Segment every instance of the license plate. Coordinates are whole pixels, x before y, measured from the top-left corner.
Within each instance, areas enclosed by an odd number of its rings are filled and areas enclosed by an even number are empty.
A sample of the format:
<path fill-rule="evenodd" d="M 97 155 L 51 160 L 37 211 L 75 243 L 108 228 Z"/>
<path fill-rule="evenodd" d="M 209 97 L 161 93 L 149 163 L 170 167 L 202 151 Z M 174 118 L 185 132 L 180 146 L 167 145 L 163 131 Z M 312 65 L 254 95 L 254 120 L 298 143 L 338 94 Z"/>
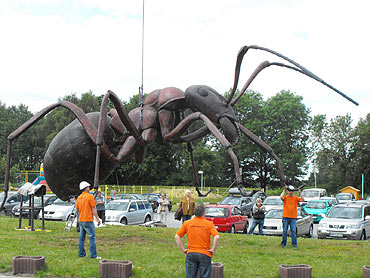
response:
<path fill-rule="evenodd" d="M 328 234 L 330 235 L 328 236 L 339 237 L 343 237 L 343 233 L 337 232 L 333 232 Z"/>

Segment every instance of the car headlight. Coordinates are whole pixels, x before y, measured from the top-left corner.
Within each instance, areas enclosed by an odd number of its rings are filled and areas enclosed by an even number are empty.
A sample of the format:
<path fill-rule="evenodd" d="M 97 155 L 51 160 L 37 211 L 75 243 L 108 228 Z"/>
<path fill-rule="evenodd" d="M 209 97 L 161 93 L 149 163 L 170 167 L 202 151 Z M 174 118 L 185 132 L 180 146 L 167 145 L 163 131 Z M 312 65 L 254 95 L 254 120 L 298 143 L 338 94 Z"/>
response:
<path fill-rule="evenodd" d="M 360 228 L 360 224 L 348 224 L 347 226 L 346 224 L 346 229 L 356 229 Z"/>

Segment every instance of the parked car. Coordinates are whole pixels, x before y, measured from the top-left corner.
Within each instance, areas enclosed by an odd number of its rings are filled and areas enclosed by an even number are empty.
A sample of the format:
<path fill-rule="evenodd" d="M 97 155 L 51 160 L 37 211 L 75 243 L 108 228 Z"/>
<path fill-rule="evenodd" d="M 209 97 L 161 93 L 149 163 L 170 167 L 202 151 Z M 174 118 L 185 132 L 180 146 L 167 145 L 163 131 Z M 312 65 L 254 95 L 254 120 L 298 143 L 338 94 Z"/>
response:
<path fill-rule="evenodd" d="M 271 209 L 266 213 L 264 222 L 263 231 L 265 235 L 283 235 L 283 228 L 282 219 L 283 209 Z M 298 237 L 303 235 L 307 237 L 313 237 L 313 221 L 312 216 L 307 213 L 303 208 L 299 207 L 297 209 L 297 213 L 296 232 Z M 290 230 L 288 230 L 288 234 L 291 234 Z M 256 230 L 255 233 L 259 233 Z"/>
<path fill-rule="evenodd" d="M 15 206 L 20 204 L 21 196 L 17 191 L 8 191 L 7 199 L 4 205 L 4 211 L 5 215 L 11 215 L 12 210 Z M 0 199 L 2 203 L 5 196 L 3 191 L 0 196 Z M 22 200 L 26 201 L 28 200 L 28 196 L 24 196 Z"/>
<path fill-rule="evenodd" d="M 328 201 L 320 199 L 321 200 L 312 200 L 308 202 L 307 203 L 304 207 L 305 211 L 309 214 L 312 215 L 314 224 L 315 223 L 319 223 L 323 216 L 322 215 L 322 214 L 326 215 L 332 206 L 331 205 Z"/>
<path fill-rule="evenodd" d="M 148 201 L 151 205 L 154 213 L 157 209 L 159 204 L 158 201 L 161 197 L 161 194 L 157 193 L 145 193 L 143 194 L 142 194 Z M 167 199 L 169 202 L 168 208 L 170 212 L 172 209 L 172 204 L 171 200 L 167 198 Z"/>
<path fill-rule="evenodd" d="M 340 193 L 336 195 L 336 200 L 337 198 L 338 203 L 345 203 L 350 202 L 355 200 L 355 197 L 353 193 Z"/>
<path fill-rule="evenodd" d="M 312 188 L 308 189 L 304 189 L 302 192 L 302 196 L 304 197 L 306 203 L 307 202 L 311 200 L 318 199 L 319 199 L 327 196 L 327 192 L 326 189 L 320 188 Z"/>
<path fill-rule="evenodd" d="M 347 202 L 349 203 L 338 204 L 331 208 L 327 215 L 323 217 L 319 224 L 318 229 L 318 239 L 329 238 L 351 239 L 362 240 L 366 240 L 370 235 L 370 204 L 363 204 L 356 202 Z"/>
<path fill-rule="evenodd" d="M 120 193 L 116 194 L 112 199 L 114 200 L 125 199 L 133 199 L 142 200 L 146 200 L 146 199 L 142 194 L 128 193 Z"/>
<path fill-rule="evenodd" d="M 333 206 L 337 204 L 338 202 L 338 200 L 334 197 L 323 197 L 319 199 L 322 200 L 328 201 L 331 206 Z"/>
<path fill-rule="evenodd" d="M 41 201 L 41 197 L 35 196 L 34 199 L 34 206 L 38 209 L 34 211 L 34 218 L 37 218 L 39 214 L 41 211 L 42 202 Z M 54 194 L 47 194 L 43 197 L 44 199 L 44 208 L 49 205 L 53 203 L 58 197 Z M 20 213 L 20 203 L 12 208 L 12 215 L 16 217 L 19 217 Z M 28 209 L 22 209 L 22 217 L 28 217 L 29 211 Z M 23 206 L 29 206 L 29 200 L 23 202 Z"/>
<path fill-rule="evenodd" d="M 266 197 L 266 198 L 263 202 L 264 207 L 266 212 L 272 209 L 282 209 L 283 207 L 283 202 L 280 197 L 281 196 L 268 196 L 270 197 Z"/>
<path fill-rule="evenodd" d="M 153 212 L 150 204 L 147 200 L 125 199 L 119 200 L 114 200 L 110 202 L 106 205 L 106 209 L 105 213 L 106 219 L 106 224 L 113 223 L 120 223 L 124 225 L 140 224 L 148 222 L 154 219 L 153 216 Z"/>
<path fill-rule="evenodd" d="M 229 197 L 225 197 L 220 203 L 220 204 L 225 205 L 234 205 L 236 206 L 242 211 L 243 215 L 247 215 L 250 217 L 252 216 L 253 202 L 251 198 L 251 197 L 231 196 L 227 196 Z"/>
<path fill-rule="evenodd" d="M 206 208 L 206 219 L 213 222 L 216 228 L 220 232 L 226 232 L 235 233 L 240 231 L 244 233 L 248 233 L 248 217 L 244 216 L 241 211 L 237 206 L 233 205 L 222 205 L 219 204 L 215 205 L 208 205 Z"/>
<path fill-rule="evenodd" d="M 45 207 L 44 212 L 44 219 L 47 220 L 63 221 L 67 221 L 68 217 L 74 212 L 74 203 L 73 203 L 68 200 L 69 201 L 64 201 L 58 198 L 52 204 Z M 41 215 L 38 215 L 37 219 L 41 219 Z"/>

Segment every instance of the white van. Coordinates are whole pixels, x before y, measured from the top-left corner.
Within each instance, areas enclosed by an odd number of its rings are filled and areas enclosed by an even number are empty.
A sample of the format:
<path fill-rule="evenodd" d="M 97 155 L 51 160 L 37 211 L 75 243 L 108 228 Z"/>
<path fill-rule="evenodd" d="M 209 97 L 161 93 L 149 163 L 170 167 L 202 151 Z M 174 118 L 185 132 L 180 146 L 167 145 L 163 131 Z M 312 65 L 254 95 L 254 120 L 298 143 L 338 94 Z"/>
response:
<path fill-rule="evenodd" d="M 310 189 L 304 189 L 302 192 L 302 194 L 304 198 L 305 202 L 307 202 L 311 200 L 317 200 L 321 198 L 322 197 L 326 197 L 327 195 L 326 189 L 320 188 L 312 188 Z"/>

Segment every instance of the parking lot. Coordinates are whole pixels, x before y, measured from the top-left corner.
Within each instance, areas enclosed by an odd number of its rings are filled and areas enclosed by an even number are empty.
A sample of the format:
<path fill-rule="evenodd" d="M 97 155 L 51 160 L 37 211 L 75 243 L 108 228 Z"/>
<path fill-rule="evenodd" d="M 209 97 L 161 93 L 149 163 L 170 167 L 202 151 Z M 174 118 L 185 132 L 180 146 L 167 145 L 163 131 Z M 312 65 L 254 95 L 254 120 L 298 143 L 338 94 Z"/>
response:
<path fill-rule="evenodd" d="M 183 222 L 174 219 L 174 212 L 170 212 L 167 219 L 167 226 L 173 228 L 180 228 L 182 223 Z M 318 224 L 314 224 L 314 229 L 313 238 L 316 238 L 317 240 L 317 230 Z M 250 217 L 249 219 L 249 227 L 250 227 L 252 223 L 252 219 Z M 257 228 L 256 228 L 257 230 L 259 229 Z"/>

